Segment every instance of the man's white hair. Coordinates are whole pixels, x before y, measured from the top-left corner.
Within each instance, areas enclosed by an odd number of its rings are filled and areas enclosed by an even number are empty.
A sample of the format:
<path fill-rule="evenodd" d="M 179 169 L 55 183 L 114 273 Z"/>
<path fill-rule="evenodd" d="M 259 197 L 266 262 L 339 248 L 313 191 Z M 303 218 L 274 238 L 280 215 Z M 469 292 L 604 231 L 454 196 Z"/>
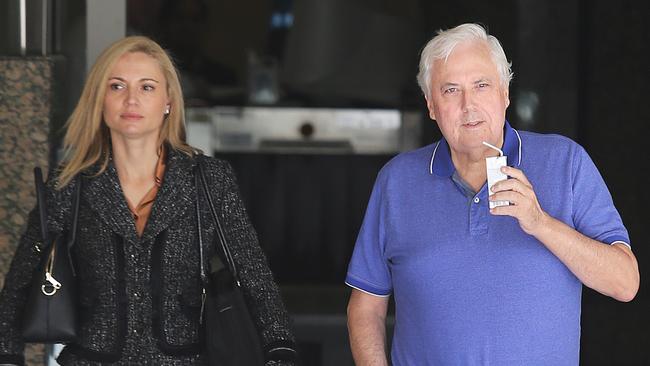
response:
<path fill-rule="evenodd" d="M 429 41 L 423 49 L 421 54 L 417 79 L 419 85 L 427 100 L 430 96 L 430 80 L 434 62 L 437 60 L 447 60 L 449 56 L 457 45 L 461 43 L 475 41 L 484 42 L 489 48 L 492 59 L 496 66 L 503 86 L 507 88 L 514 74 L 511 69 L 511 63 L 508 62 L 504 51 L 500 43 L 496 37 L 487 34 L 486 30 L 480 25 L 471 23 L 467 23 L 447 30 L 439 30 L 436 36 Z"/>

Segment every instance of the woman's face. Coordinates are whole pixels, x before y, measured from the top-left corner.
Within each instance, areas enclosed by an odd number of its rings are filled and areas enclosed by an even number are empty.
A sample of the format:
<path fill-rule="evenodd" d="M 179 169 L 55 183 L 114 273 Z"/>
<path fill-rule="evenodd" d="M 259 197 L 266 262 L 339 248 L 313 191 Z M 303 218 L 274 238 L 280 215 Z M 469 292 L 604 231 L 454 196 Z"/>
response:
<path fill-rule="evenodd" d="M 107 83 L 103 106 L 103 118 L 110 130 L 112 138 L 122 138 L 130 140 L 151 138 L 158 139 L 165 115 L 170 107 L 170 102 L 167 90 L 167 81 L 156 59 L 142 52 L 133 52 L 122 55 L 110 71 Z"/>

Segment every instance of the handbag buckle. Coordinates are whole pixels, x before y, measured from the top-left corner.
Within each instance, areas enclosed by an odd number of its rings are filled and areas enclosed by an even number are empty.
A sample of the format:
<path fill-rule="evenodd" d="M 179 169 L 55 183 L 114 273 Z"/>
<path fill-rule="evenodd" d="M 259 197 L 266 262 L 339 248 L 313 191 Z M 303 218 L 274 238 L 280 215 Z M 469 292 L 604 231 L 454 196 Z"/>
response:
<path fill-rule="evenodd" d="M 47 296 L 51 296 L 55 294 L 61 287 L 62 286 L 60 282 L 58 282 L 55 278 L 51 276 L 50 272 L 46 272 L 46 276 L 45 281 L 48 283 L 43 284 L 41 287 L 42 292 Z"/>

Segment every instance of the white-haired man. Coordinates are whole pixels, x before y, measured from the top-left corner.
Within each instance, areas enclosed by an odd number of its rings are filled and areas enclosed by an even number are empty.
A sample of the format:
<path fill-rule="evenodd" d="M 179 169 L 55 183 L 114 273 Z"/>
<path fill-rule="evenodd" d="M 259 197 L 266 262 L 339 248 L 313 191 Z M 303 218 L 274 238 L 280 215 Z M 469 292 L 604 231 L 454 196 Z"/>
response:
<path fill-rule="evenodd" d="M 396 315 L 391 354 L 392 365 L 579 365 L 581 284 L 621 301 L 631 301 L 639 287 L 638 265 L 629 245 L 629 237 L 606 186 L 586 151 L 570 139 L 556 135 L 544 135 L 514 130 L 504 118 L 509 102 L 510 65 L 498 40 L 474 23 L 439 32 L 422 51 L 418 81 L 424 94 L 431 119 L 436 121 L 444 138 L 424 148 L 399 155 L 388 163 L 378 175 L 348 270 L 346 283 L 353 288 L 348 307 L 348 323 L 352 350 L 357 365 L 388 365 L 385 349 L 385 321 L 389 294 L 394 294 Z M 500 174 L 510 179 L 491 181 Z M 500 167 L 497 162 L 506 160 L 508 165 Z"/>

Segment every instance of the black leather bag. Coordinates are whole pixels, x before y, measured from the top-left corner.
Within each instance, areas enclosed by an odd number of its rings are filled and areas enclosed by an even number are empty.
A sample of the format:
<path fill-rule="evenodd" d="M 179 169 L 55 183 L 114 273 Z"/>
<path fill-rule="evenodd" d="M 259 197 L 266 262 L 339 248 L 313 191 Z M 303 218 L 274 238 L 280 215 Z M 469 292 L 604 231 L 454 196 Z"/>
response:
<path fill-rule="evenodd" d="M 42 177 L 42 170 L 36 167 L 34 171 L 36 184 L 37 202 L 41 223 L 42 247 L 36 246 L 37 250 L 41 252 L 42 258 L 32 277 L 27 300 L 24 310 L 22 322 L 22 334 L 24 341 L 42 343 L 66 343 L 74 341 L 77 335 L 77 281 L 70 250 L 74 244 L 77 224 L 80 189 L 82 179 L 79 179 L 72 200 L 72 225 L 68 234 L 62 234 L 52 237 L 47 228 L 47 205 L 45 196 L 45 187 Z"/>
<path fill-rule="evenodd" d="M 264 357 L 259 335 L 244 298 L 240 284 L 237 269 L 234 262 L 207 185 L 201 161 L 204 156 L 198 155 L 198 172 L 195 176 L 197 193 L 196 208 L 199 244 L 201 260 L 201 275 L 203 283 L 203 302 L 201 320 L 203 324 L 204 342 L 208 365 L 230 366 L 249 366 L 264 365 Z M 206 275 L 204 263 L 201 216 L 199 207 L 201 187 L 213 218 L 220 243 L 220 253 L 209 260 L 209 275 Z"/>

